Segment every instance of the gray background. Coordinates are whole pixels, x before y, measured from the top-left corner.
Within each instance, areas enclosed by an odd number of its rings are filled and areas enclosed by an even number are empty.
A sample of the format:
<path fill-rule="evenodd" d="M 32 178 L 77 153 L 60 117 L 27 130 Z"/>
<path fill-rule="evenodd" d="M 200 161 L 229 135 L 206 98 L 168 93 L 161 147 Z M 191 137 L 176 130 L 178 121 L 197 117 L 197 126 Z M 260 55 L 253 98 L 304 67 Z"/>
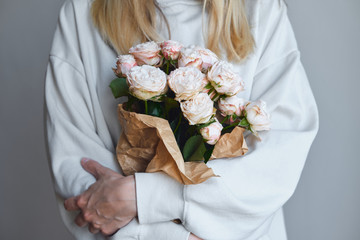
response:
<path fill-rule="evenodd" d="M 360 159 L 358 155 L 360 131 L 359 123 L 360 81 L 360 14 L 360 0 L 354 0 L 288 0 L 290 18 L 294 26 L 302 56 L 320 112 L 320 131 L 310 153 L 300 182 L 296 192 L 285 208 L 289 240 L 353 240 L 360 239 Z M 0 170 L 0 239 L 8 240 L 33 239 L 71 239 L 61 222 L 56 207 L 44 146 L 43 117 L 43 80 L 49 51 L 58 13 L 63 0 L 0 0 L 0 151 L 1 155 Z"/>

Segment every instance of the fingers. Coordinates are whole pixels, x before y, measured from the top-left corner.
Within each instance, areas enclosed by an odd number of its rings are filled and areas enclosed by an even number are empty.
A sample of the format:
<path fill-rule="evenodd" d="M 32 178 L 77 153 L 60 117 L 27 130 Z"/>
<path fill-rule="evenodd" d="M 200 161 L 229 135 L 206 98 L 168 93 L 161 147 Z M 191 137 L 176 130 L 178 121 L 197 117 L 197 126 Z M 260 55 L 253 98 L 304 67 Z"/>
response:
<path fill-rule="evenodd" d="M 111 170 L 103 166 L 97 162 L 91 159 L 87 158 L 82 158 L 81 160 L 81 164 L 84 169 L 91 174 L 97 179 L 98 179 L 103 175 L 110 170 L 111 172 Z"/>
<path fill-rule="evenodd" d="M 65 200 L 64 205 L 64 206 L 67 211 L 75 211 L 80 210 L 80 208 L 77 203 L 78 203 L 79 196 L 75 196 Z"/>
<path fill-rule="evenodd" d="M 77 216 L 74 221 L 76 225 L 80 227 L 84 227 L 88 224 L 85 220 L 82 213 L 80 212 Z"/>
<path fill-rule="evenodd" d="M 101 233 L 106 236 L 110 236 L 117 232 L 120 229 L 117 225 L 115 221 L 114 221 L 110 223 L 102 226 L 100 229 Z"/>
<path fill-rule="evenodd" d="M 84 212 L 80 212 L 76 217 L 74 221 L 76 225 L 80 227 L 84 227 L 89 224 L 88 228 L 89 230 L 92 234 L 96 234 L 100 232 L 105 236 L 110 236 L 117 232 L 120 228 L 119 227 L 119 222 L 116 220 L 110 220 L 106 222 L 98 221 L 96 221 L 94 215 L 88 212 L 82 213 Z"/>
<path fill-rule="evenodd" d="M 91 216 L 87 215 L 84 218 L 84 215 L 81 211 L 76 217 L 74 221 L 76 225 L 80 227 L 84 227 L 89 224 L 88 228 L 89 230 L 92 234 L 96 234 L 99 232 L 106 236 L 109 236 L 115 233 L 119 230 L 119 228 L 116 221 L 110 221 L 106 224 L 102 225 L 96 221 L 94 222 L 91 221 Z"/>
<path fill-rule="evenodd" d="M 95 228 L 93 224 L 89 224 L 89 228 L 88 226 L 89 231 L 93 234 L 97 234 L 100 230 L 97 228 Z"/>
<path fill-rule="evenodd" d="M 87 191 L 82 194 L 65 200 L 64 203 L 64 208 L 68 211 L 73 211 L 84 210 L 84 209 L 88 204 L 88 199 L 90 195 L 91 194 L 87 192 L 89 191 Z"/>

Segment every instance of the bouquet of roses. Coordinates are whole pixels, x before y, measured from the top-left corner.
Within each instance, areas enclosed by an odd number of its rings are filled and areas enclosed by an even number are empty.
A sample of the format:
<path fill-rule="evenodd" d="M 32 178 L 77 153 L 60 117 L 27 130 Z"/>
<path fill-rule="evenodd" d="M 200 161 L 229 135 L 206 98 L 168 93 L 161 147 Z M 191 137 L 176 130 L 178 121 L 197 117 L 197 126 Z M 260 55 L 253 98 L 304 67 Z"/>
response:
<path fill-rule="evenodd" d="M 270 126 L 269 114 L 265 110 L 266 105 L 264 101 L 249 102 L 236 96 L 239 92 L 244 90 L 244 84 L 240 76 L 234 72 L 230 63 L 221 60 L 210 50 L 196 46 L 184 47 L 180 43 L 169 40 L 160 43 L 150 42 L 143 43 L 133 47 L 129 51 L 129 55 L 120 55 L 113 70 L 118 78 L 112 81 L 110 85 L 113 94 L 116 98 L 126 96 L 129 100 L 118 107 L 119 118 L 123 129 L 117 148 L 117 158 L 125 174 L 132 174 L 136 172 L 155 172 L 162 171 L 184 184 L 193 184 L 200 183 L 215 175 L 206 165 L 207 161 L 218 158 L 237 157 L 243 155 L 248 151 L 243 134 L 247 129 L 256 135 L 258 131 L 269 130 Z"/>

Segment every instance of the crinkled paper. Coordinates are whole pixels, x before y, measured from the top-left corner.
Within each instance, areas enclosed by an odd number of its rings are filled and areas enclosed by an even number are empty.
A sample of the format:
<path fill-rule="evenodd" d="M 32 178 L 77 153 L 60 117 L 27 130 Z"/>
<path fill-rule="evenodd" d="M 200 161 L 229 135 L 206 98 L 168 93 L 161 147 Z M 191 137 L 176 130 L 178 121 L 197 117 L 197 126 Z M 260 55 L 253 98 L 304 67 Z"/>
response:
<path fill-rule="evenodd" d="M 211 177 L 216 176 L 212 170 L 204 162 L 184 162 L 182 155 L 169 124 L 167 120 L 160 118 L 128 111 L 124 110 L 121 103 L 118 107 L 119 118 L 123 131 L 118 143 L 116 151 L 118 161 L 125 175 L 131 175 L 137 172 L 163 172 L 185 185 L 202 183 Z M 230 133 L 224 134 L 215 146 L 211 159 L 237 157 L 243 155 L 247 152 L 247 147 L 243 135 L 244 129 L 237 127 Z"/>

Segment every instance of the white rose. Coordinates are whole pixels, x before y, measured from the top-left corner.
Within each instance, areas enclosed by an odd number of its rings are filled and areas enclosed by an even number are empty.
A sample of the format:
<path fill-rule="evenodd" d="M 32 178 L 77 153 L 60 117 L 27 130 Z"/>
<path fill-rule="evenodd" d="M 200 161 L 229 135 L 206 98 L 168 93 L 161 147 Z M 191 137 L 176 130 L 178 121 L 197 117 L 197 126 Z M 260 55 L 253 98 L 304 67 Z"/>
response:
<path fill-rule="evenodd" d="M 138 65 L 150 65 L 154 66 L 159 64 L 161 60 L 161 57 L 160 52 L 161 48 L 158 45 L 158 44 L 153 41 L 149 42 L 147 42 L 140 44 L 137 45 L 131 48 L 130 47 L 129 53 L 133 55 L 137 61 Z"/>
<path fill-rule="evenodd" d="M 194 46 L 192 46 L 185 48 L 185 47 L 180 50 L 180 53 L 178 61 L 178 66 L 181 67 L 194 67 L 199 69 L 200 71 L 202 68 L 202 59 L 200 53 L 198 52 Z"/>
<path fill-rule="evenodd" d="M 168 40 L 161 43 L 160 42 L 161 51 L 165 59 L 170 60 L 177 60 L 179 56 L 181 48 L 184 46 L 178 42 L 170 40 Z"/>
<path fill-rule="evenodd" d="M 223 126 L 219 123 L 217 119 L 215 119 L 216 121 L 208 126 L 200 129 L 200 132 L 203 138 L 207 144 L 214 145 L 217 143 L 221 136 L 221 132 L 223 128 Z"/>
<path fill-rule="evenodd" d="M 221 115 L 226 116 L 233 115 L 240 116 L 243 109 L 244 109 L 245 105 L 245 100 L 241 98 L 240 98 L 235 95 L 236 96 L 228 97 L 224 99 L 221 98 L 218 102 L 218 106 L 221 113 Z"/>
<path fill-rule="evenodd" d="M 184 100 L 188 100 L 201 91 L 203 87 L 205 76 L 199 69 L 191 67 L 181 67 L 171 72 L 171 73 L 168 77 L 168 82 L 169 86 L 176 95 L 175 100 L 179 101 Z"/>
<path fill-rule="evenodd" d="M 216 54 L 211 51 L 212 50 L 206 49 L 198 46 L 194 48 L 200 53 L 200 54 L 202 61 L 202 71 L 206 72 L 208 69 L 218 61 L 219 61 L 219 59 Z"/>
<path fill-rule="evenodd" d="M 184 116 L 188 120 L 190 125 L 193 125 L 207 123 L 213 115 L 213 107 L 214 103 L 206 93 L 199 93 L 193 98 L 189 100 L 182 102 L 180 102 L 180 106 Z"/>
<path fill-rule="evenodd" d="M 237 74 L 232 70 L 232 66 L 227 62 L 223 61 L 218 61 L 211 67 L 207 74 L 208 79 L 217 92 L 222 95 L 232 96 L 243 90 L 244 90 L 244 84 L 240 76 Z"/>
<path fill-rule="evenodd" d="M 133 67 L 137 66 L 136 60 L 135 59 L 133 55 L 121 55 L 119 56 L 118 56 L 116 64 L 117 66 L 115 70 L 115 68 L 113 69 L 115 74 L 119 77 L 125 77 Z"/>
<path fill-rule="evenodd" d="M 270 130 L 270 124 L 271 124 L 270 120 L 270 116 L 266 111 L 266 104 L 264 101 L 260 100 L 259 101 L 248 103 L 245 108 L 246 114 L 246 118 L 249 123 L 252 130 L 256 132 L 259 131 Z"/>
<path fill-rule="evenodd" d="M 166 74 L 158 68 L 152 66 L 146 65 L 142 65 L 144 66 L 139 66 L 133 67 L 130 71 L 127 76 L 127 80 L 129 87 L 129 92 L 134 96 L 142 100 L 147 100 L 154 97 L 165 93 L 167 89 L 167 85 Z"/>

